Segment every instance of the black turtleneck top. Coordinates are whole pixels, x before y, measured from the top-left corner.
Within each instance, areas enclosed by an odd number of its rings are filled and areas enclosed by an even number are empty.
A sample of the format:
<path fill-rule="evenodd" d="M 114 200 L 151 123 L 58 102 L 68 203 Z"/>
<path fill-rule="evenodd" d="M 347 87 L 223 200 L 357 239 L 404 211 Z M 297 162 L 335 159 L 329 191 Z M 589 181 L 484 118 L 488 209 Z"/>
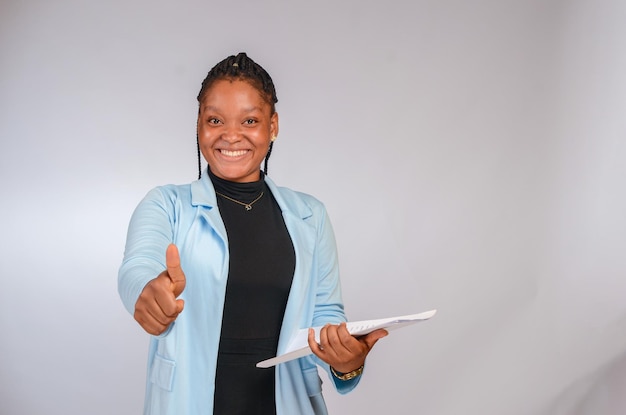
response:
<path fill-rule="evenodd" d="M 253 414 L 275 414 L 275 368 L 265 369 L 256 368 L 256 362 L 275 356 L 277 349 L 278 339 L 295 268 L 295 252 L 279 207 L 266 184 L 261 173 L 261 180 L 249 183 L 236 183 L 218 178 L 208 171 L 217 195 L 218 207 L 227 232 L 230 261 L 217 365 L 214 414 L 244 415 Z M 249 204 L 250 210 L 246 209 L 245 204 Z"/>

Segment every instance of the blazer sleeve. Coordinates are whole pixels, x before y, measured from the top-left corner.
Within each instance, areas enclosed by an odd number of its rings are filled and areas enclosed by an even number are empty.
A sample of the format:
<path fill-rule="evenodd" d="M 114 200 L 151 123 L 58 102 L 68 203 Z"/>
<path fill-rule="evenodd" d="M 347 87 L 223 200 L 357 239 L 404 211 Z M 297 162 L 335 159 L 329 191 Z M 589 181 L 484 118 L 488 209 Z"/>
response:
<path fill-rule="evenodd" d="M 135 304 L 145 285 L 151 280 L 157 277 L 165 268 L 165 253 L 167 246 L 173 241 L 174 207 L 172 194 L 164 192 L 163 188 L 155 188 L 148 193 L 136 208 L 131 218 L 128 230 L 123 260 L 118 275 L 118 291 L 124 305 L 130 314 L 134 314 Z"/>
<path fill-rule="evenodd" d="M 321 210 L 317 244 L 315 265 L 317 273 L 317 287 L 313 326 L 321 326 L 330 322 L 336 324 L 347 321 L 342 300 L 338 256 L 335 238 L 330 219 L 322 204 Z M 362 376 L 346 381 L 339 380 L 331 373 L 329 365 L 314 356 L 315 362 L 326 371 L 328 376 L 332 380 L 337 391 L 342 394 L 348 393 L 356 387 Z"/>

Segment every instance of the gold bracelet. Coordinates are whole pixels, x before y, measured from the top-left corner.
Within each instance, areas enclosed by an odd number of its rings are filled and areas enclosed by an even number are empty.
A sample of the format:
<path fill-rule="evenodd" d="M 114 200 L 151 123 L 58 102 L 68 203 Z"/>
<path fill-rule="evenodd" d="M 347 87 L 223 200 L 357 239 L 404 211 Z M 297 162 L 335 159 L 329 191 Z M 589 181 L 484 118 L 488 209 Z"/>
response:
<path fill-rule="evenodd" d="M 330 367 L 332 374 L 338 379 L 344 381 L 350 380 L 362 374 L 364 368 L 364 364 L 362 366 L 350 372 L 341 374 L 337 372 L 334 368 Z"/>

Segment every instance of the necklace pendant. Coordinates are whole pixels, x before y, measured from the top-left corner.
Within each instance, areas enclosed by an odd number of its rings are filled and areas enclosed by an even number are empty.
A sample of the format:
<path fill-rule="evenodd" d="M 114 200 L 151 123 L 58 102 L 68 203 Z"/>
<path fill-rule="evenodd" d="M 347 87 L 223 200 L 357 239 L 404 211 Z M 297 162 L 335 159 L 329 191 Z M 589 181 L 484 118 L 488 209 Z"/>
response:
<path fill-rule="evenodd" d="M 244 206 L 245 210 L 248 211 L 252 210 L 252 205 L 258 201 L 263 197 L 264 193 L 263 191 L 260 193 L 258 197 L 249 203 L 245 203 L 218 192 L 216 191 L 215 193 L 220 196 L 224 198 L 240 205 Z"/>

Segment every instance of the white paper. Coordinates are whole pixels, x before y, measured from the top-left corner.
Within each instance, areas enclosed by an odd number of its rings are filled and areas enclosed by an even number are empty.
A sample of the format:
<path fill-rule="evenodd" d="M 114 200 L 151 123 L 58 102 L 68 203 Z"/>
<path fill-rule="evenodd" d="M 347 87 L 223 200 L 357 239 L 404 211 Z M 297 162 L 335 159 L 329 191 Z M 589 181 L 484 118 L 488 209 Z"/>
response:
<path fill-rule="evenodd" d="M 355 336 L 367 334 L 375 330 L 383 328 L 390 331 L 429 319 L 436 314 L 436 310 L 431 310 L 422 313 L 374 320 L 366 320 L 347 323 L 347 328 L 350 333 Z M 291 341 L 284 354 L 257 363 L 256 366 L 260 368 L 268 368 L 278 364 L 309 355 L 312 351 L 308 345 L 308 328 L 299 330 L 295 337 Z M 319 344 L 319 336 L 321 327 L 315 327 L 315 339 Z"/>

